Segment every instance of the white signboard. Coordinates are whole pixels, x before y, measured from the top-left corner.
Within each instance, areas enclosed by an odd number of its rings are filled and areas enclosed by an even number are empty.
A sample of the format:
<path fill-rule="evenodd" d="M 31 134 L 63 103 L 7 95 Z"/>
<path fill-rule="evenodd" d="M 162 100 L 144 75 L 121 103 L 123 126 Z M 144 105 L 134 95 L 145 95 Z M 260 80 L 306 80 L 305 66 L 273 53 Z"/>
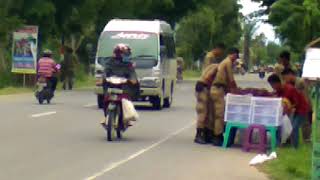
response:
<path fill-rule="evenodd" d="M 320 48 L 309 48 L 307 51 L 306 55 L 306 59 L 304 64 L 302 77 L 306 78 L 315 79 L 320 78 Z"/>

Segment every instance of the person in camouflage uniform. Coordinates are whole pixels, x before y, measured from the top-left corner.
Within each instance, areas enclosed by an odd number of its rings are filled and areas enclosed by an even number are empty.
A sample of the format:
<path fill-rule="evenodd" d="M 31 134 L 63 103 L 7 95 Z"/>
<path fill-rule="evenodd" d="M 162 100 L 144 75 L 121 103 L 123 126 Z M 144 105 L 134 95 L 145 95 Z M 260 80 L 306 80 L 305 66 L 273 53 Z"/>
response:
<path fill-rule="evenodd" d="M 213 144 L 216 146 L 221 146 L 223 142 L 223 139 L 224 127 L 225 126 L 224 121 L 225 101 L 224 97 L 226 93 L 230 93 L 235 92 L 238 88 L 236 83 L 235 80 L 233 72 L 233 67 L 236 61 L 239 57 L 239 50 L 235 48 L 231 48 L 228 53 L 228 57 L 219 64 L 218 70 L 214 80 L 213 81 L 210 91 L 210 95 L 212 103 L 212 107 L 214 116 L 214 135 Z"/>
<path fill-rule="evenodd" d="M 225 45 L 221 43 L 219 44 L 217 44 L 213 50 L 207 53 L 207 54 L 204 60 L 203 65 L 203 70 L 207 68 L 210 64 L 218 64 L 222 61 L 224 57 Z"/>
<path fill-rule="evenodd" d="M 211 64 L 205 69 L 204 70 L 201 76 L 199 81 L 196 83 L 195 94 L 197 102 L 196 106 L 197 118 L 197 131 L 195 139 L 195 143 L 202 144 L 212 143 L 213 139 L 213 132 L 212 115 L 211 111 L 212 107 L 210 99 L 210 88 L 218 69 L 219 64 Z"/>

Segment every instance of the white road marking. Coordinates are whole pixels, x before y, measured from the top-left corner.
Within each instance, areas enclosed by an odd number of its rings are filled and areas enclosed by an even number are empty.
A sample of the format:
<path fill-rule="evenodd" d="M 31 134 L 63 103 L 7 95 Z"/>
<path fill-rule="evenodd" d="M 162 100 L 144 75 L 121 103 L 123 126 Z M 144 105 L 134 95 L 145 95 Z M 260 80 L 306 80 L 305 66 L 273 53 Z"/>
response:
<path fill-rule="evenodd" d="M 97 106 L 97 104 L 95 103 L 92 103 L 84 105 L 85 109 L 86 108 Z"/>
<path fill-rule="evenodd" d="M 58 113 L 55 111 L 49 111 L 51 112 L 47 112 L 36 114 L 34 114 L 30 117 L 36 118 L 44 116 L 47 116 L 52 115 Z"/>
<path fill-rule="evenodd" d="M 194 122 L 176 131 L 159 141 L 155 143 L 150 146 L 143 149 L 133 154 L 125 159 L 121 160 L 117 162 L 111 163 L 109 166 L 102 170 L 96 173 L 92 176 L 85 178 L 85 180 L 94 180 L 102 176 L 116 168 L 117 168 L 122 165 L 125 164 L 130 161 L 153 149 L 167 141 L 175 136 L 176 136 L 187 129 L 188 129 L 194 125 L 195 124 Z"/>

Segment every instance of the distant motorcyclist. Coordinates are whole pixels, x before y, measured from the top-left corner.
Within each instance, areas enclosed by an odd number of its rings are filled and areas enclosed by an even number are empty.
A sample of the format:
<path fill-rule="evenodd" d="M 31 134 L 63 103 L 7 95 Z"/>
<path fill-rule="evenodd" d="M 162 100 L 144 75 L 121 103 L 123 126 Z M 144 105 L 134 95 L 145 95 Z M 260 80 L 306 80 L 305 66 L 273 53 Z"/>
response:
<path fill-rule="evenodd" d="M 37 69 L 38 77 L 42 77 L 46 78 L 49 83 L 50 83 L 52 92 L 54 94 L 57 84 L 57 77 L 55 77 L 55 75 L 58 71 L 57 65 L 55 61 L 52 57 L 53 54 L 51 50 L 47 49 L 43 51 L 43 56 L 38 62 L 38 66 L 37 64 L 38 70 Z"/>
<path fill-rule="evenodd" d="M 177 60 L 177 79 L 178 81 L 182 81 L 183 79 L 183 75 L 184 61 L 182 57 L 178 57 Z"/>

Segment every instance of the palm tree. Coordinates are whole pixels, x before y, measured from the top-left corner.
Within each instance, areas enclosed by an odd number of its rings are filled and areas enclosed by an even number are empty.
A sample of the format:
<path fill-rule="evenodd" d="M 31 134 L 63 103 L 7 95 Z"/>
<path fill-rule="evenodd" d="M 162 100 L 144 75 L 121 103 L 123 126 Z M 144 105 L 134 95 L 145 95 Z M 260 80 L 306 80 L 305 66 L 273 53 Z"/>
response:
<path fill-rule="evenodd" d="M 244 32 L 243 39 L 244 37 L 243 46 L 243 59 L 246 66 L 250 69 L 250 50 L 252 39 L 252 38 L 258 27 L 257 26 L 257 21 L 251 21 L 247 19 L 245 21 L 244 19 L 243 28 Z"/>

